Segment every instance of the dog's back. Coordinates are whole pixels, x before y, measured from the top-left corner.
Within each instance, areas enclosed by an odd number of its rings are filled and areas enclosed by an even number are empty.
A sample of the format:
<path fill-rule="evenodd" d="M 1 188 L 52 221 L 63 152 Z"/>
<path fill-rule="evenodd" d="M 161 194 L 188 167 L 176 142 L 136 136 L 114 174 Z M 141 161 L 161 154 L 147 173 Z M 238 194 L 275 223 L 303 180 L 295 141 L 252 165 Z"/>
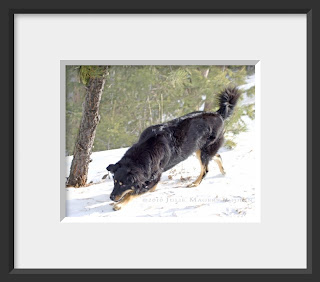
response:
<path fill-rule="evenodd" d="M 163 146 L 170 149 L 163 150 L 163 156 L 160 167 L 162 171 L 166 171 L 187 158 L 196 151 L 200 150 L 202 157 L 204 163 L 208 163 L 213 156 L 223 143 L 223 136 L 224 120 L 231 115 L 240 95 L 238 89 L 227 89 L 218 96 L 220 107 L 217 112 L 212 112 L 196 111 L 172 120 L 165 123 L 151 126 L 144 130 L 141 135 L 138 142 L 129 149 L 126 154 L 127 156 L 144 154 L 144 151 L 148 151 L 153 148 L 157 148 Z M 143 161 L 140 157 L 140 162 Z"/>
<path fill-rule="evenodd" d="M 112 193 L 113 197 L 118 193 L 117 190 L 122 191 L 124 186 L 128 188 L 125 193 L 130 193 L 131 196 L 142 194 L 150 190 L 154 190 L 161 177 L 162 172 L 166 171 L 187 158 L 195 152 L 200 162 L 201 170 L 199 177 L 188 187 L 194 187 L 199 185 L 208 171 L 209 160 L 213 159 L 218 163 L 221 173 L 224 173 L 220 156 L 216 155 L 219 149 L 223 144 L 224 140 L 223 136 L 224 124 L 224 120 L 230 116 L 240 96 L 240 92 L 235 88 L 232 89 L 227 89 L 219 95 L 219 101 L 220 107 L 217 112 L 205 112 L 201 111 L 193 112 L 165 123 L 152 126 L 144 130 L 140 137 L 138 142 L 131 147 L 117 164 L 108 166 L 108 170 L 115 174 L 116 178 L 115 183 L 125 183 L 120 185 L 121 189 L 116 184 Z M 118 173 L 118 168 L 121 168 L 122 174 Z"/>

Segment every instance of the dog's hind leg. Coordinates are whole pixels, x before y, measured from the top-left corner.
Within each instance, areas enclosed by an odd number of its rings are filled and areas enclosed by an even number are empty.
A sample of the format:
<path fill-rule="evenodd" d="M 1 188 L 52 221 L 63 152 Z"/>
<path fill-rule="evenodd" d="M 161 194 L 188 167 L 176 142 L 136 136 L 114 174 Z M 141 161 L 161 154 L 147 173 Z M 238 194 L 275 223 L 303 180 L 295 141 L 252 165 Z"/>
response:
<path fill-rule="evenodd" d="M 220 154 L 216 154 L 213 158 L 213 159 L 218 165 L 219 169 L 221 173 L 221 174 L 225 175 L 226 173 L 223 166 L 222 162 L 222 158 L 221 158 Z"/>
<path fill-rule="evenodd" d="M 191 183 L 188 187 L 197 187 L 201 182 L 207 173 L 208 171 L 208 166 L 209 162 L 216 154 L 219 149 L 222 145 L 224 141 L 224 140 L 223 136 L 221 136 L 212 144 L 206 146 L 200 150 L 196 152 L 197 158 L 200 160 L 201 170 L 199 177 L 197 178 L 195 182 Z M 221 158 L 217 157 L 218 164 L 220 169 L 221 173 L 224 172 L 222 165 Z M 221 169 L 220 167 L 221 164 Z"/>
<path fill-rule="evenodd" d="M 202 154 L 201 150 L 197 150 L 199 151 L 196 151 L 196 155 L 200 163 L 200 165 L 201 169 L 200 174 L 196 180 L 192 183 L 187 186 L 188 187 L 197 187 L 201 182 L 204 177 L 208 171 L 208 166 L 203 163 L 202 160 L 201 156 Z"/>

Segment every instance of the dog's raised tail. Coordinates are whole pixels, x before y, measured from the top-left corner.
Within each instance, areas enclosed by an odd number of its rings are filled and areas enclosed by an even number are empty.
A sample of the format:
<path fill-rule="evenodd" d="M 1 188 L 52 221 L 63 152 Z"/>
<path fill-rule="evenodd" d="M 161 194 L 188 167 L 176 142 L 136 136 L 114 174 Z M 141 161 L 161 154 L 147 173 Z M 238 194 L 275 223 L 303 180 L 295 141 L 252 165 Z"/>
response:
<path fill-rule="evenodd" d="M 241 94 L 239 90 L 235 87 L 236 88 L 226 88 L 224 91 L 219 94 L 218 99 L 220 107 L 218 111 L 217 111 L 222 117 L 224 119 L 228 118 L 232 113 L 236 105 Z"/>

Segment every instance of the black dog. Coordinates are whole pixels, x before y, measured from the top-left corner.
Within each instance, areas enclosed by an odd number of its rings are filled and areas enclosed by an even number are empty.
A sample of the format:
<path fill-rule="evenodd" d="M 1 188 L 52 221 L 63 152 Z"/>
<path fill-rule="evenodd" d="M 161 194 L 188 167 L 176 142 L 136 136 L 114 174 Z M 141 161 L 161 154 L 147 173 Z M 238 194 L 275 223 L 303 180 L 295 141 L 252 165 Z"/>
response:
<path fill-rule="evenodd" d="M 117 210 L 134 198 L 149 191 L 153 192 L 163 172 L 169 170 L 177 164 L 186 159 L 195 152 L 200 162 L 201 168 L 201 172 L 196 181 L 189 185 L 189 187 L 195 187 L 199 185 L 208 171 L 208 163 L 212 158 L 218 163 L 221 173 L 224 173 L 221 159 L 217 152 L 224 142 L 224 120 L 230 116 L 240 96 L 240 92 L 235 88 L 228 88 L 219 95 L 219 101 L 220 107 L 217 112 L 207 112 L 201 111 L 193 112 L 181 117 L 162 124 L 151 126 L 143 131 L 138 142 L 131 147 L 127 151 L 120 161 L 107 167 L 107 170 L 114 174 L 114 188 L 111 194 L 110 199 L 118 203 L 114 205 L 114 210 Z"/>

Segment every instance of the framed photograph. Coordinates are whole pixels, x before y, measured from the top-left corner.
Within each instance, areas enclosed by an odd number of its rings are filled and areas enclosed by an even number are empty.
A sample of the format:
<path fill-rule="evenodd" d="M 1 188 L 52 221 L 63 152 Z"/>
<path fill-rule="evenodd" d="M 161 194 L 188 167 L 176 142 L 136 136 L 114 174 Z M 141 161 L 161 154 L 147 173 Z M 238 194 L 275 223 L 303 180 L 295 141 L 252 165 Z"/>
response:
<path fill-rule="evenodd" d="M 7 187 L 10 200 L 9 274 L 38 274 L 225 274 L 295 274 L 312 275 L 311 192 L 311 147 L 312 49 L 311 10 L 165 10 L 134 11 L 122 10 L 28 10 L 10 9 L 10 95 L 8 99 L 14 145 L 10 151 L 14 169 L 9 175 L 11 185 Z"/>
<path fill-rule="evenodd" d="M 61 61 L 61 92 L 66 104 L 61 115 L 65 117 L 65 159 L 63 163 L 65 170 L 66 185 L 61 188 L 61 206 L 67 209 L 60 214 L 63 221 L 89 222 L 98 220 L 102 222 L 260 222 L 260 185 L 259 181 L 260 163 L 256 156 L 260 142 L 255 133 L 256 122 L 260 126 L 256 113 L 260 114 L 260 103 L 255 101 L 255 75 L 260 73 L 258 61 L 239 62 L 235 61 L 166 61 L 126 61 Z M 92 103 L 92 88 L 98 85 L 96 103 Z M 83 150 L 88 142 L 93 145 L 86 158 Z M 96 114 L 100 119 L 92 118 L 92 126 L 87 126 L 95 109 L 99 110 Z M 84 81 L 84 75 L 92 74 L 91 82 Z M 87 159 L 88 171 L 83 173 L 84 163 Z M 91 141 L 92 132 L 95 127 L 95 139 Z M 95 74 L 105 72 L 101 79 Z M 227 174 L 226 170 L 235 170 Z M 232 165 L 223 164 L 230 161 Z M 103 83 L 95 83 L 100 79 Z"/>

